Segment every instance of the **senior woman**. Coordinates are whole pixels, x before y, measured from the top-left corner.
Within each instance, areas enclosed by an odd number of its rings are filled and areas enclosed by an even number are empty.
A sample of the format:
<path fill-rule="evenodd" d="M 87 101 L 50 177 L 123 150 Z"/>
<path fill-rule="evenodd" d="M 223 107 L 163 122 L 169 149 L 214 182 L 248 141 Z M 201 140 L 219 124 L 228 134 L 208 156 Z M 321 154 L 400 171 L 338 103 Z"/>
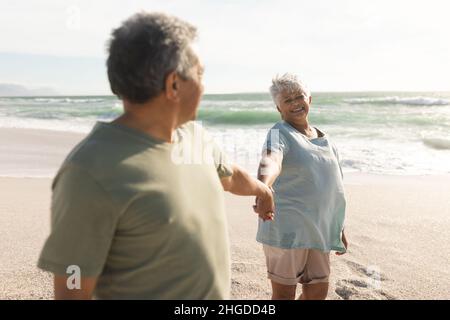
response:
<path fill-rule="evenodd" d="M 344 232 L 345 201 L 342 171 L 339 162 L 338 151 L 326 133 L 310 125 L 308 119 L 312 99 L 309 90 L 295 75 L 286 74 L 274 78 L 270 91 L 282 119 L 272 127 L 267 136 L 260 165 L 258 171 L 258 178 L 273 189 L 275 202 L 275 219 L 267 221 L 259 220 L 257 241 L 263 244 L 269 278 L 272 285 L 272 299 L 295 299 L 296 287 L 298 283 L 302 284 L 301 300 L 314 299 L 325 299 L 327 295 L 330 270 L 330 251 L 336 251 L 337 256 L 347 251 L 347 242 Z M 255 208 L 259 202 L 257 198 Z"/>

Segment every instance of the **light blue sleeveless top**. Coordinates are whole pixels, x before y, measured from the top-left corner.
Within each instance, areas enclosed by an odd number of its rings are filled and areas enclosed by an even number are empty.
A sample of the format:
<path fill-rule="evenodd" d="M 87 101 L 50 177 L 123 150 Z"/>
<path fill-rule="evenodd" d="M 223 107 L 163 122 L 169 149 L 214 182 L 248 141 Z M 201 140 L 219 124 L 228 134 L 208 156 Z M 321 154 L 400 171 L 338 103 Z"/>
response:
<path fill-rule="evenodd" d="M 283 152 L 282 171 L 273 184 L 275 204 L 275 218 L 272 222 L 259 220 L 257 236 L 257 242 L 281 248 L 307 248 L 320 250 L 326 252 L 333 250 L 344 252 L 345 248 L 341 240 L 341 234 L 343 227 L 346 203 L 344 193 L 342 170 L 339 163 L 339 157 L 337 149 L 326 134 L 321 137 L 310 139 L 301 133 L 285 121 L 280 121 L 270 129 L 262 151 Z"/>

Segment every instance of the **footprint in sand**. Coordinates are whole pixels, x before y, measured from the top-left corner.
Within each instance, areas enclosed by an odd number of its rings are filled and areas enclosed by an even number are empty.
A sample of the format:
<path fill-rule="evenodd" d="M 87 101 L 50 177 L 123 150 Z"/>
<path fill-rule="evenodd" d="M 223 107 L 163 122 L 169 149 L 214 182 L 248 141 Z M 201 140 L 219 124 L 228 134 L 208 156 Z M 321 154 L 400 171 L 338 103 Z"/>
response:
<path fill-rule="evenodd" d="M 367 300 L 380 299 L 395 300 L 396 298 L 390 295 L 379 289 L 373 288 L 369 283 L 362 280 L 356 279 L 346 279 L 340 280 L 336 283 L 335 293 L 340 297 L 345 300 L 354 299 L 362 299 Z"/>
<path fill-rule="evenodd" d="M 346 260 L 345 262 L 351 271 L 351 277 L 339 280 L 336 283 L 335 293 L 344 300 L 353 299 L 395 299 L 395 297 L 384 292 L 381 288 L 382 282 L 388 280 L 380 271 L 378 266 L 364 266 L 361 264 L 351 261 Z"/>
<path fill-rule="evenodd" d="M 374 265 L 369 265 L 365 266 L 361 264 L 352 261 L 346 260 L 345 261 L 346 265 L 361 276 L 370 277 L 368 278 L 375 279 L 381 281 L 386 281 L 389 279 L 383 275 L 379 270 L 380 269 L 378 266 Z"/>
<path fill-rule="evenodd" d="M 356 287 L 363 288 L 369 287 L 367 286 L 369 285 L 365 282 L 361 280 L 354 279 L 351 279 L 347 280 L 341 280 L 347 283 Z"/>
<path fill-rule="evenodd" d="M 338 281 L 338 282 L 336 285 L 335 293 L 340 297 L 345 300 L 349 300 L 353 295 L 358 293 L 358 291 L 356 289 L 346 286 L 341 283 L 341 281 Z"/>

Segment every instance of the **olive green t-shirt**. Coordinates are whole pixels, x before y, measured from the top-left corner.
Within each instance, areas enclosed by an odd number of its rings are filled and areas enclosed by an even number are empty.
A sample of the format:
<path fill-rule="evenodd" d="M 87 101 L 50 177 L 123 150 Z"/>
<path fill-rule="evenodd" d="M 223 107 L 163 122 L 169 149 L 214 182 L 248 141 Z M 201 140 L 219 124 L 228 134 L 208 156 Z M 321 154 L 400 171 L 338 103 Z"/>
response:
<path fill-rule="evenodd" d="M 161 141 L 137 130 L 118 124 L 97 122 L 91 133 L 70 153 L 57 174 L 52 184 L 51 233 L 46 241 L 38 262 L 38 267 L 56 274 L 69 276 L 68 267 L 73 265 L 78 266 L 82 277 L 99 277 L 93 296 L 98 299 L 228 299 L 230 288 L 230 270 L 229 247 L 222 186 L 219 177 L 232 176 L 232 170 L 224 155 L 199 124 L 190 122 L 177 129 L 173 144 Z"/>

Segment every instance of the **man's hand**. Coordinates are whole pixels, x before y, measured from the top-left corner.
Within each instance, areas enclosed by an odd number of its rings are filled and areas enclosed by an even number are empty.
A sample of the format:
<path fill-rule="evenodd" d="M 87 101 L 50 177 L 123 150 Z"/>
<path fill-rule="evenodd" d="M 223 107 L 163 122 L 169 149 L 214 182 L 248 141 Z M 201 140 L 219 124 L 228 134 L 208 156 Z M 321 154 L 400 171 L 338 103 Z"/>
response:
<path fill-rule="evenodd" d="M 54 275 L 54 292 L 55 300 L 88 300 L 92 299 L 93 292 L 96 286 L 97 278 L 89 278 L 81 277 L 80 284 L 80 289 L 68 289 L 67 282 L 68 276 Z"/>
<path fill-rule="evenodd" d="M 348 242 L 345 235 L 344 230 L 342 232 L 342 241 L 344 245 L 345 249 L 345 251 L 343 252 L 336 252 L 335 254 L 339 256 L 345 254 L 347 252 L 348 246 Z"/>
<path fill-rule="evenodd" d="M 267 187 L 263 195 L 259 196 L 257 196 L 255 200 L 255 204 L 253 207 L 254 210 L 259 216 L 263 221 L 270 220 L 274 220 L 274 210 L 273 191 L 271 188 Z"/>
<path fill-rule="evenodd" d="M 221 178 L 223 189 L 237 195 L 252 195 L 256 196 L 256 202 L 252 209 L 264 220 L 273 220 L 274 213 L 273 190 L 264 183 L 252 177 L 244 170 L 237 165 L 233 165 L 233 172 L 232 176 Z"/>
<path fill-rule="evenodd" d="M 233 172 L 232 176 L 221 178 L 221 182 L 224 189 L 225 190 L 237 195 L 252 195 L 257 197 L 256 203 L 253 207 L 255 212 L 264 220 L 273 219 L 274 206 L 272 190 L 264 183 L 252 177 L 244 170 L 237 165 L 233 165 Z"/>

